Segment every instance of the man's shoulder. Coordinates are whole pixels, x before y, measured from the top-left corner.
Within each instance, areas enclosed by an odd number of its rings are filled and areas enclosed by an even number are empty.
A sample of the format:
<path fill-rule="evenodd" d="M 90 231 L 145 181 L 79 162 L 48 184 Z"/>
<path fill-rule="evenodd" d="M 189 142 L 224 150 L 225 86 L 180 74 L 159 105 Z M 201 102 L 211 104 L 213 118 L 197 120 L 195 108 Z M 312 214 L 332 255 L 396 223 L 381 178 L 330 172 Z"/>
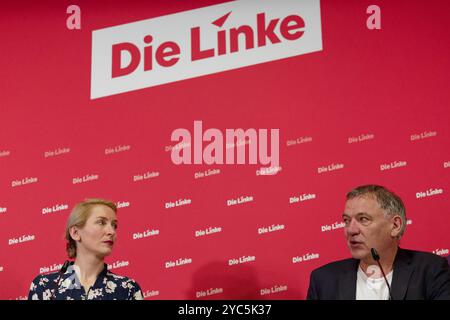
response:
<path fill-rule="evenodd" d="M 445 258 L 433 253 L 429 252 L 415 250 L 405 249 L 399 249 L 399 258 L 406 260 L 408 262 L 415 264 L 419 263 L 420 264 L 429 264 L 433 265 L 438 264 L 442 264 L 445 260 Z"/>
<path fill-rule="evenodd" d="M 321 266 L 313 270 L 313 274 L 317 275 L 332 274 L 336 274 L 336 272 L 349 271 L 356 270 L 359 261 L 352 258 L 347 258 L 349 259 L 344 259 L 332 262 Z"/>

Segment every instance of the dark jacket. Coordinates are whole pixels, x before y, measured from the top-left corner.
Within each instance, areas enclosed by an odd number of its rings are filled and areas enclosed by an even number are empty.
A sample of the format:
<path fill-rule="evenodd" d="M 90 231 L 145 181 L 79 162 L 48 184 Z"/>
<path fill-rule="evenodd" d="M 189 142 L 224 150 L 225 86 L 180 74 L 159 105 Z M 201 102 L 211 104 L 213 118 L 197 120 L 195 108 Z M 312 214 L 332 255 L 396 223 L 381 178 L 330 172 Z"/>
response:
<path fill-rule="evenodd" d="M 446 259 L 431 253 L 408 250 L 399 248 L 394 261 L 391 291 L 393 300 L 417 300 L 427 299 L 431 300 L 440 299 L 450 300 L 450 270 L 449 265 Z M 316 269 L 311 273 L 310 282 L 307 299 L 312 300 L 352 300 L 356 299 L 357 270 L 359 265 L 359 260 L 351 258 L 330 263 Z"/>

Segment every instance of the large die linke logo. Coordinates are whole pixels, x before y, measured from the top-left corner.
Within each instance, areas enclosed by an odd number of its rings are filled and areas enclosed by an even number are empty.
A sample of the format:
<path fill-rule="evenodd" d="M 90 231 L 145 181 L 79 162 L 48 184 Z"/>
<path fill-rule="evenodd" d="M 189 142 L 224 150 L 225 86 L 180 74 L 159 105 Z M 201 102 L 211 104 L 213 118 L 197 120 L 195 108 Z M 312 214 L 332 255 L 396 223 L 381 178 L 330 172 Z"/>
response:
<path fill-rule="evenodd" d="M 238 40 L 241 35 L 245 40 L 245 50 L 247 50 L 255 48 L 255 41 L 257 47 L 262 47 L 268 44 L 275 44 L 285 40 L 293 41 L 299 39 L 304 33 L 305 22 L 299 15 L 289 15 L 283 19 L 279 18 L 273 19 L 267 22 L 265 13 L 259 13 L 256 18 L 257 24 L 256 31 L 249 25 L 244 25 L 226 30 L 218 30 L 216 36 L 217 41 L 214 48 L 208 48 L 202 49 L 201 36 L 201 26 L 191 28 L 190 33 L 191 44 L 190 59 L 192 61 L 211 58 L 229 53 L 237 52 L 240 50 Z M 131 73 L 136 70 L 140 63 L 141 57 L 144 59 L 143 66 L 143 71 L 152 71 L 154 62 L 163 67 L 172 67 L 180 60 L 181 50 L 179 45 L 173 41 L 166 41 L 154 48 L 152 44 L 153 39 L 153 35 L 146 35 L 143 39 L 144 46 L 141 48 L 134 44 L 129 42 L 120 43 L 112 46 L 112 78 L 123 76 Z M 211 23 L 221 29 L 226 20 L 231 13 L 230 12 Z M 130 55 L 131 59 L 127 66 L 123 66 L 121 58 L 125 51 Z M 275 32 L 278 27 L 279 35 Z"/>
<path fill-rule="evenodd" d="M 291 0 L 256 0 L 233 2 L 142 21 L 95 31 L 93 32 L 92 77 L 91 98 L 95 98 L 208 74 L 321 50 L 320 8 L 318 0 L 295 1 Z"/>

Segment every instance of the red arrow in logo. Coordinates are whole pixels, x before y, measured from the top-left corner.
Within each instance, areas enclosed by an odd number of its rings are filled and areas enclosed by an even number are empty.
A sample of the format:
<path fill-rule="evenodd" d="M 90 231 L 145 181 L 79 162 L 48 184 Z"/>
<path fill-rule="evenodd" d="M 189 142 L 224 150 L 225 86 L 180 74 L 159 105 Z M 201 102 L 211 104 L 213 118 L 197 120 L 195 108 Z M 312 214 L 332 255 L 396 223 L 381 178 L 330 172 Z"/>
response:
<path fill-rule="evenodd" d="M 231 14 L 231 11 L 229 12 L 223 16 L 219 18 L 213 22 L 211 23 L 217 26 L 218 27 L 222 27 L 225 22 L 230 14 Z"/>

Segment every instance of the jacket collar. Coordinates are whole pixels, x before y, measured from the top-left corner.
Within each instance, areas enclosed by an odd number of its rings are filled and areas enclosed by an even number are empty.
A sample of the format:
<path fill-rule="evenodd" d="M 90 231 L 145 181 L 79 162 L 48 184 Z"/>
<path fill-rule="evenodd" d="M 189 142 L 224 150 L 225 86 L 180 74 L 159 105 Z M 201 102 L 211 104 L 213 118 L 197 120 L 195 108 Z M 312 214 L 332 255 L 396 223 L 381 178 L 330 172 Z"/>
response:
<path fill-rule="evenodd" d="M 73 262 L 67 269 L 65 273 L 61 276 L 58 282 L 60 286 L 67 289 L 72 288 L 79 289 L 81 288 L 81 284 L 76 274 L 74 264 L 73 266 Z M 107 276 L 108 272 L 107 265 L 108 264 L 104 263 L 104 267 L 97 277 L 97 278 L 93 286 L 94 287 L 98 287 L 106 276 Z"/>
<path fill-rule="evenodd" d="M 393 300 L 402 300 L 405 298 L 408 286 L 409 280 L 413 271 L 413 268 L 411 264 L 411 258 L 408 253 L 408 251 L 398 248 L 396 256 L 394 260 L 393 269 L 394 270 L 391 287 L 391 292 Z M 356 300 L 356 292 L 357 272 L 360 260 L 354 259 L 350 259 L 350 263 L 351 267 L 346 269 L 339 277 L 339 299 L 346 300 Z"/>
<path fill-rule="evenodd" d="M 391 288 L 392 296 L 393 300 L 401 300 L 405 299 L 409 282 L 411 276 L 413 271 L 413 267 L 411 263 L 411 258 L 407 250 L 400 249 L 399 247 L 394 262 L 393 270 L 394 270 Z"/>
<path fill-rule="evenodd" d="M 357 275 L 357 271 L 359 264 L 359 260 L 355 259 L 350 259 L 350 268 L 348 268 L 340 275 L 339 280 L 339 300 L 356 300 L 356 289 Z"/>

